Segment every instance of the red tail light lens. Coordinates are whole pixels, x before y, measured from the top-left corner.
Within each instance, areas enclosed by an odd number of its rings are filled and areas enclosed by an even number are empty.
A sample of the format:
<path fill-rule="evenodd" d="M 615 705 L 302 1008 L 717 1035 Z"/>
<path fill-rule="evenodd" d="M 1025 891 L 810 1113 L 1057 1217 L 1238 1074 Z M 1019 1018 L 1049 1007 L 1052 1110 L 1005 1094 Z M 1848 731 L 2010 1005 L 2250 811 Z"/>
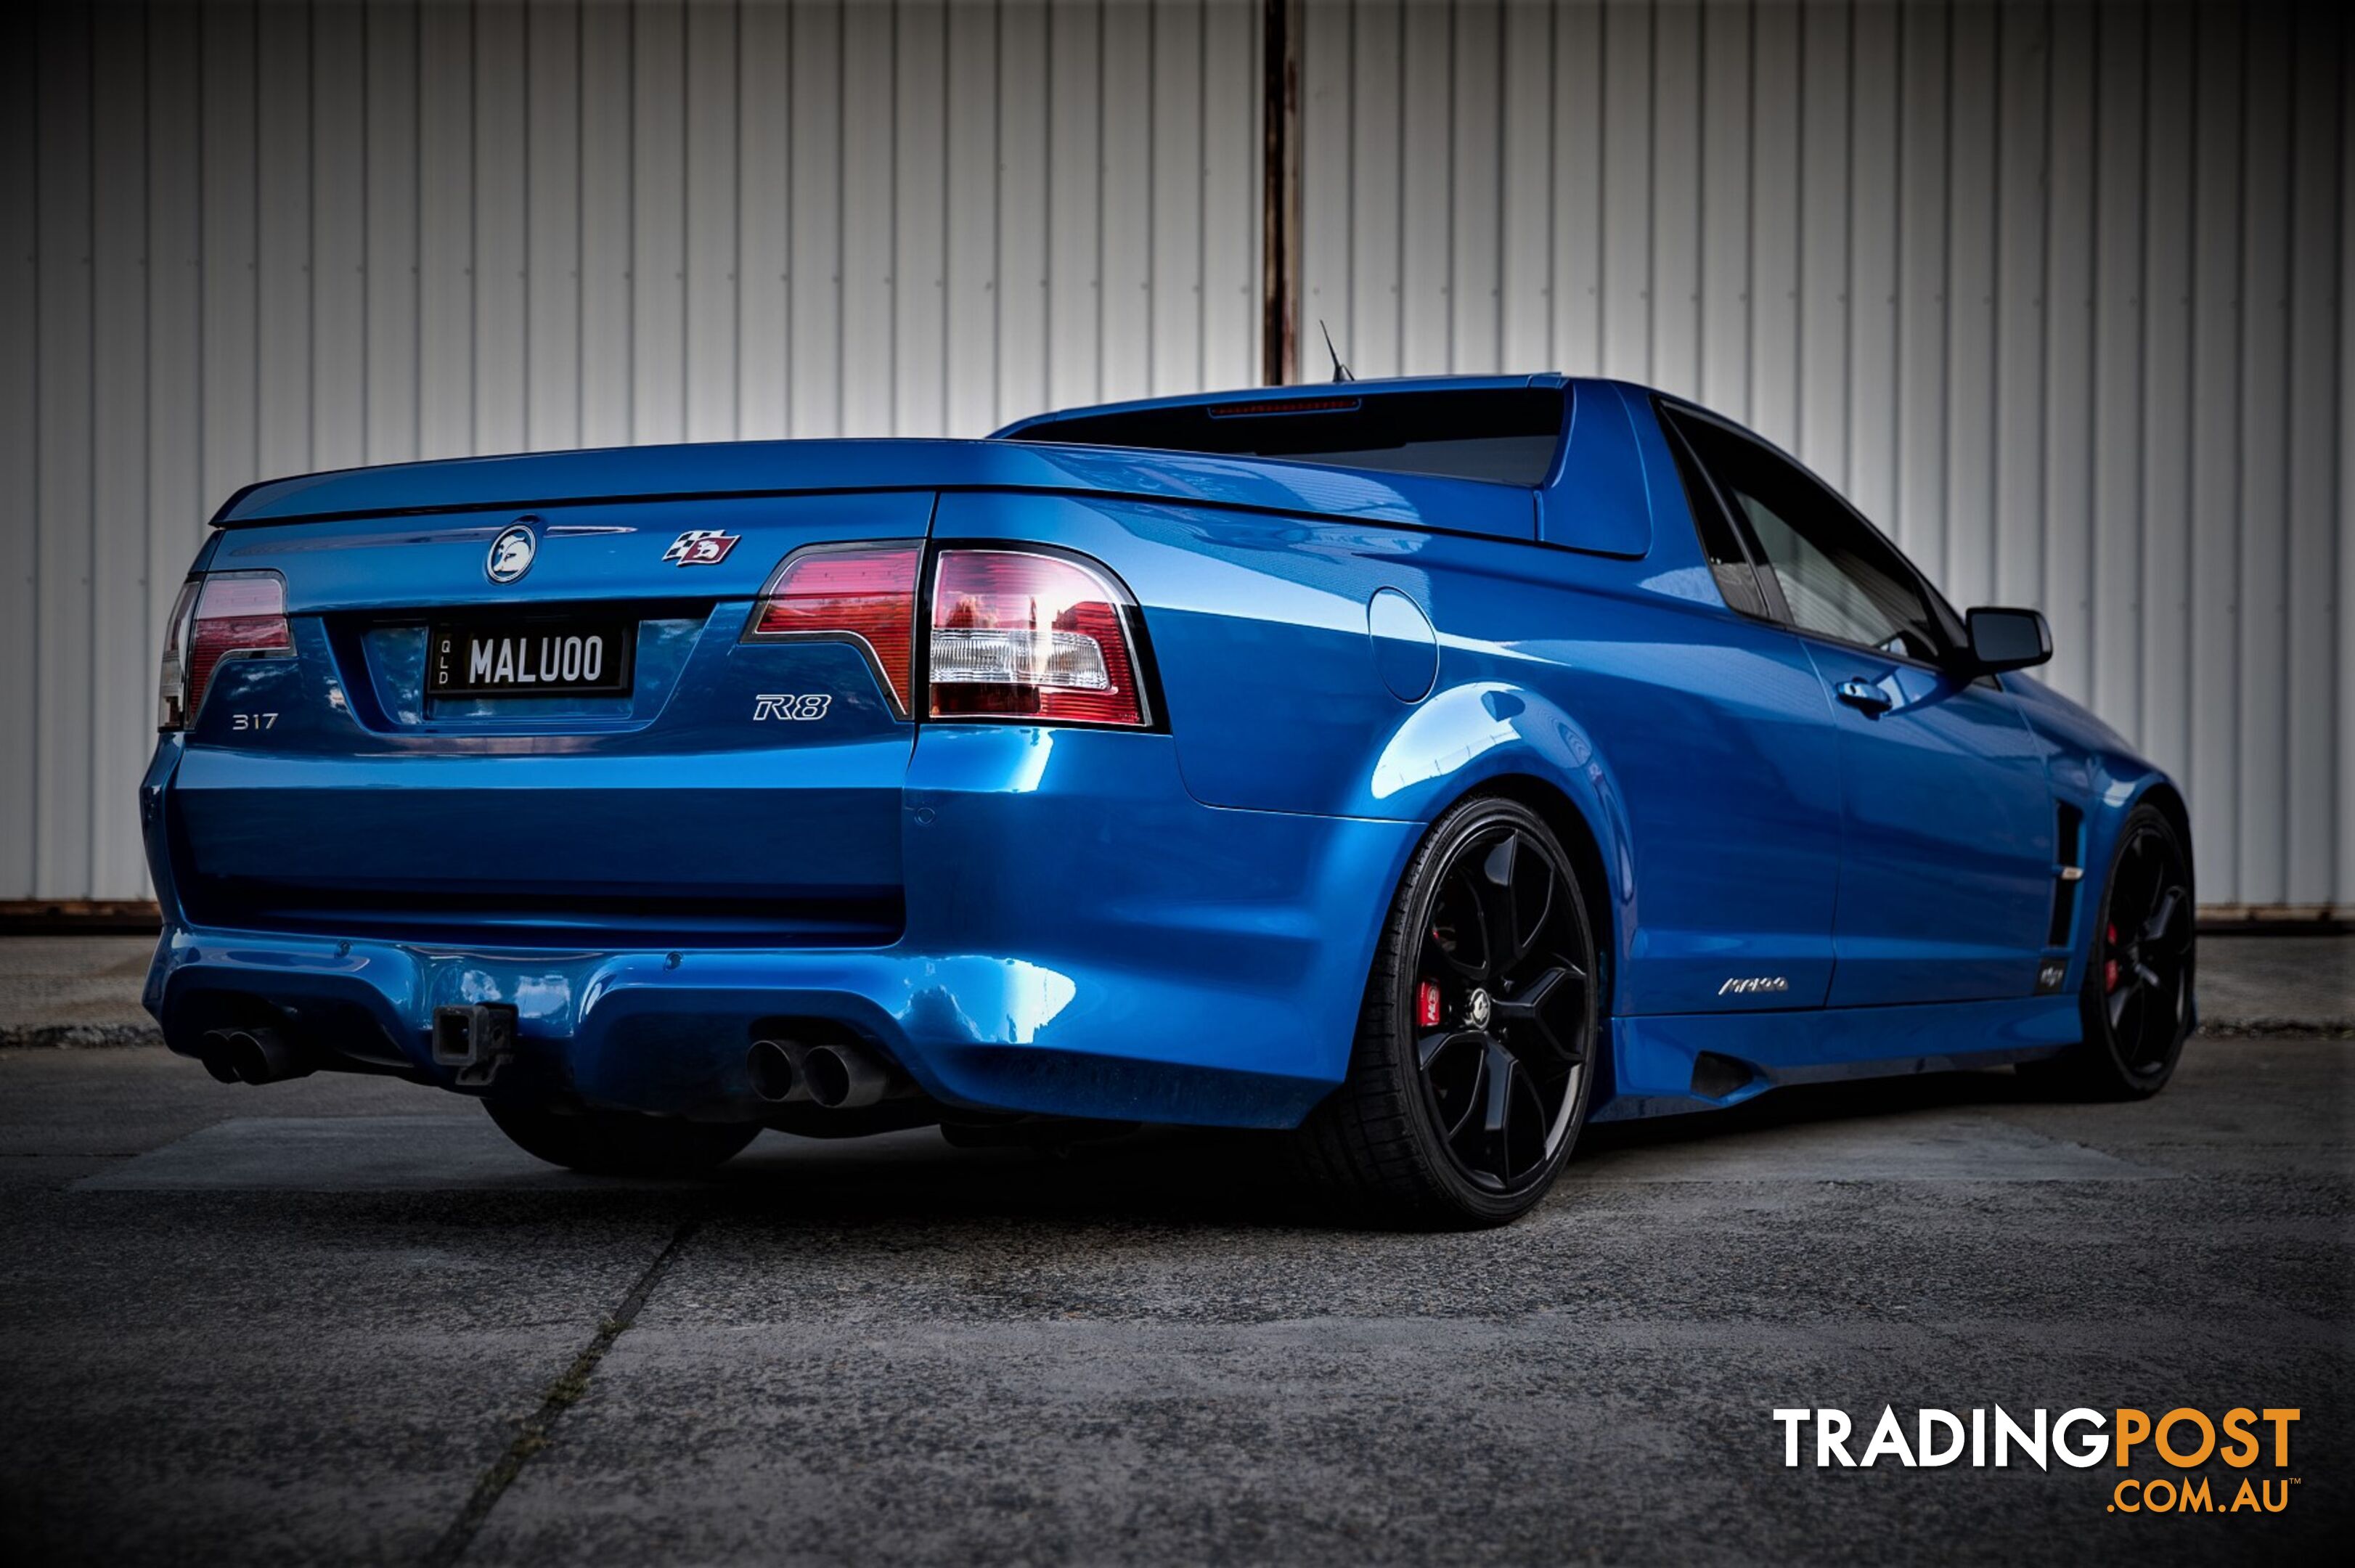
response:
<path fill-rule="evenodd" d="M 224 657 L 288 656 L 294 652 L 285 612 L 283 581 L 275 572 L 215 574 L 184 584 L 166 630 L 159 682 L 159 730 L 183 729 L 199 710 L 215 671 Z"/>
<path fill-rule="evenodd" d="M 1001 716 L 1054 721 L 1141 727 L 1149 723 L 1129 629 L 1134 600 L 1105 573 L 1069 558 L 1015 549 L 943 549 L 938 558 L 929 650 L 931 711 L 936 717 Z"/>
<path fill-rule="evenodd" d="M 906 716 L 912 682 L 911 666 L 917 584 L 922 551 L 918 543 L 894 543 L 805 549 L 785 559 L 765 589 L 744 634 L 746 640 L 828 640 L 852 642 L 865 650 L 897 713 Z"/>

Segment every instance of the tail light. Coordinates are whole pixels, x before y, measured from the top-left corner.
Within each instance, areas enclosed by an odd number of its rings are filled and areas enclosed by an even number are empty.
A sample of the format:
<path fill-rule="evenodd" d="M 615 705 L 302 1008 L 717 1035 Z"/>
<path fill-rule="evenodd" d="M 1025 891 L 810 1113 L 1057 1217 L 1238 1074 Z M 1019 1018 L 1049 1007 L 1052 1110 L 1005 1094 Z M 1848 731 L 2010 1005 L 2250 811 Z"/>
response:
<path fill-rule="evenodd" d="M 950 549 L 938 555 L 929 649 L 930 711 L 934 717 L 1016 717 L 1050 721 L 1140 727 L 1149 723 L 1131 632 L 1134 599 L 1100 570 L 1064 556 L 1001 549 Z"/>
<path fill-rule="evenodd" d="M 200 709 L 213 673 L 225 657 L 289 656 L 293 650 L 285 612 L 283 581 L 275 572 L 213 574 L 184 583 L 167 624 L 159 676 L 158 730 L 170 731 L 184 729 Z"/>
<path fill-rule="evenodd" d="M 826 640 L 851 642 L 864 649 L 896 712 L 904 717 L 909 712 L 917 585 L 922 550 L 920 544 L 895 542 L 805 549 L 787 557 L 770 581 L 743 635 L 747 641 Z"/>

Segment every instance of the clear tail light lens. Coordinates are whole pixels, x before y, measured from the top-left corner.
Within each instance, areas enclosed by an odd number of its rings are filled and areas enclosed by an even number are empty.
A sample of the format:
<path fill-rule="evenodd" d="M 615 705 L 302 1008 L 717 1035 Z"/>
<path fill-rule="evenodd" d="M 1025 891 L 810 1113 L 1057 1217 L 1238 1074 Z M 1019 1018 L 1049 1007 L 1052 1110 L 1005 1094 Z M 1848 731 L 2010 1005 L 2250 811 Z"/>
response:
<path fill-rule="evenodd" d="M 183 729 L 200 709 L 212 676 L 224 657 L 290 656 L 293 651 L 285 609 L 283 581 L 274 572 L 214 574 L 185 583 L 168 622 L 159 676 L 158 729 L 167 731 Z"/>
<path fill-rule="evenodd" d="M 157 723 L 158 731 L 176 731 L 185 727 L 188 711 L 187 658 L 189 622 L 201 581 L 192 578 L 182 584 L 167 620 L 159 670 Z"/>
<path fill-rule="evenodd" d="M 930 710 L 934 717 L 1018 717 L 1048 721 L 1141 727 L 1149 723 L 1129 625 L 1135 602 L 1109 575 L 1066 557 L 1011 549 L 950 549 L 939 554 L 929 648 Z"/>
<path fill-rule="evenodd" d="M 805 549 L 783 561 L 756 605 L 744 635 L 747 641 L 828 640 L 852 642 L 864 649 L 896 712 L 904 718 L 909 712 L 917 585 L 922 556 L 922 546 L 912 541 Z"/>

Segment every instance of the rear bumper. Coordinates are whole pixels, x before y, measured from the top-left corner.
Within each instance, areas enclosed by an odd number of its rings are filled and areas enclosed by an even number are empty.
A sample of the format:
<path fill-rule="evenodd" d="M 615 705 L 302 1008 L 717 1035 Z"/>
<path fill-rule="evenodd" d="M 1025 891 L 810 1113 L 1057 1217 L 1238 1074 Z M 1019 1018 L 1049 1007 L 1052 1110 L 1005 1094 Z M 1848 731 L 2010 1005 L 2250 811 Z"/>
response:
<path fill-rule="evenodd" d="M 1294 1125 L 1343 1074 L 1378 926 L 1420 827 L 1412 823 L 1209 808 L 1186 793 L 1167 736 L 930 724 L 914 748 L 900 807 L 907 927 L 883 947 L 499 947 L 195 927 L 173 896 L 165 822 L 171 755 L 162 752 L 142 795 L 165 928 L 144 997 L 175 1049 L 193 1055 L 198 1034 L 240 1009 L 268 1008 L 318 1047 L 450 1087 L 453 1072 L 432 1062 L 429 1030 L 437 1006 L 503 1001 L 518 1009 L 514 1082 L 574 1093 L 591 1104 L 701 1117 L 757 1115 L 743 1056 L 751 1040 L 785 1019 L 822 1020 L 851 1030 L 890 1056 L 928 1096 L 953 1107 L 1121 1119 L 1265 1127 Z"/>

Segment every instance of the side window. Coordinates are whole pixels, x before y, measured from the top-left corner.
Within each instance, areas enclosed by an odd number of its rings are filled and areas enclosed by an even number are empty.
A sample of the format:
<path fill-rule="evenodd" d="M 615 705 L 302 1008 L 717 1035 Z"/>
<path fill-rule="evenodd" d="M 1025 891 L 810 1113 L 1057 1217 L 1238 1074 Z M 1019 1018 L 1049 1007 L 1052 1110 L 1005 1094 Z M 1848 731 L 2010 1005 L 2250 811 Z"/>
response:
<path fill-rule="evenodd" d="M 1682 422 L 1667 416 L 1662 421 L 1679 474 L 1704 555 L 1717 586 L 1729 607 L 1753 617 L 1768 618 L 1772 613 L 1765 603 L 1750 560 L 1709 476 L 1702 471 L 1684 435 Z"/>
<path fill-rule="evenodd" d="M 1923 660 L 1935 659 L 1945 646 L 1938 619 L 1913 571 L 1889 544 L 1822 485 L 1772 450 L 1706 421 L 1678 421 L 1732 506 L 1772 596 L 1779 597 L 1793 625 L 1805 632 Z"/>

